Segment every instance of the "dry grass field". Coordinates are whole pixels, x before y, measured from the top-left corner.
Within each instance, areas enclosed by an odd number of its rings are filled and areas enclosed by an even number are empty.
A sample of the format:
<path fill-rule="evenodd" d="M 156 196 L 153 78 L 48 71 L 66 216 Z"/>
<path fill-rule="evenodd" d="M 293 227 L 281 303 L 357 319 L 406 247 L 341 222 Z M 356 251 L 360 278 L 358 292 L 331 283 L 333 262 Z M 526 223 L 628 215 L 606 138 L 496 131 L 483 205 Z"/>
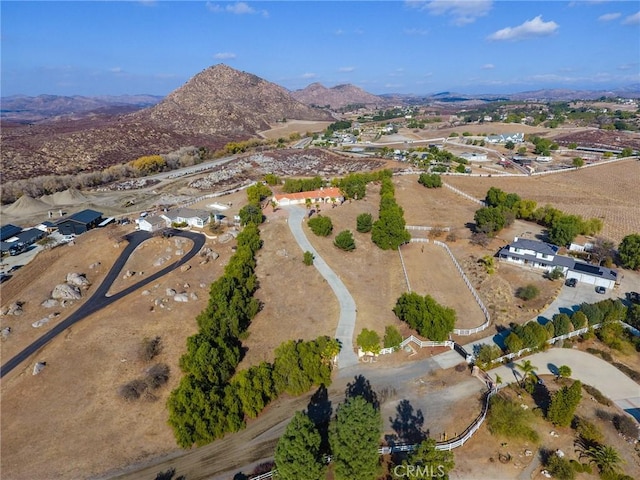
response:
<path fill-rule="evenodd" d="M 258 132 L 258 134 L 264 138 L 274 140 L 282 137 L 288 139 L 292 133 L 299 133 L 303 135 L 307 132 L 323 132 L 332 122 L 297 120 L 289 120 L 286 122 L 277 124 L 269 130 Z"/>
<path fill-rule="evenodd" d="M 640 191 L 638 187 L 640 176 L 640 162 L 636 160 L 625 160 L 618 162 L 563 173 L 531 177 L 471 177 L 453 176 L 444 178 L 445 182 L 477 198 L 484 198 L 488 189 L 493 185 L 506 191 L 518 193 L 522 198 L 536 200 L 540 206 L 549 204 L 567 213 L 581 215 L 585 218 L 597 217 L 603 219 L 604 227 L 600 235 L 619 243 L 625 235 L 640 232 L 640 216 L 637 209 L 640 204 Z"/>

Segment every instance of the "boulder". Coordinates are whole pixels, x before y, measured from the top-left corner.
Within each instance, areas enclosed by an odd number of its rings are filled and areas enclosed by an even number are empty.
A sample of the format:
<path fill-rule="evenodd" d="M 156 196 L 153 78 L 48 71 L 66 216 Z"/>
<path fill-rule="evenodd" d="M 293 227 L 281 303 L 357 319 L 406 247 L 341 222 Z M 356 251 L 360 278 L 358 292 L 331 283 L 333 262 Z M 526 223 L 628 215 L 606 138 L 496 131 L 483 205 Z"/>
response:
<path fill-rule="evenodd" d="M 196 293 L 195 292 L 191 292 L 190 294 L 190 298 L 195 301 L 196 300 L 198 300 L 198 297 Z"/>
<path fill-rule="evenodd" d="M 81 298 L 81 291 L 77 286 L 65 283 L 64 284 L 60 284 L 54 287 L 51 297 L 57 300 L 77 300 Z"/>
<path fill-rule="evenodd" d="M 32 323 L 32 327 L 37 328 L 38 328 L 47 323 L 51 320 L 49 317 L 45 317 L 41 319 Z"/>
<path fill-rule="evenodd" d="M 11 327 L 7 326 L 3 328 L 2 329 L 0 332 L 0 337 L 4 340 L 8 338 L 11 333 Z"/>
<path fill-rule="evenodd" d="M 38 362 L 34 365 L 33 374 L 33 375 L 37 375 L 38 374 L 43 370 L 46 365 L 46 362 Z"/>
<path fill-rule="evenodd" d="M 180 271 L 184 273 L 191 269 L 191 266 L 189 264 L 185 264 L 180 267 Z"/>
<path fill-rule="evenodd" d="M 89 269 L 94 269 L 98 268 L 101 264 L 101 262 L 96 262 L 89 265 Z"/>
<path fill-rule="evenodd" d="M 162 265 L 168 261 L 168 258 L 166 257 L 158 257 L 153 263 L 153 265 L 157 267 Z"/>
<path fill-rule="evenodd" d="M 175 296 L 177 292 L 173 289 L 171 288 L 167 288 L 166 291 L 166 295 L 170 297 L 173 296 Z"/>
<path fill-rule="evenodd" d="M 76 273 L 68 273 L 66 279 L 66 283 L 80 287 L 89 287 L 90 283 L 84 274 Z"/>
<path fill-rule="evenodd" d="M 141 293 L 141 295 L 146 296 L 150 295 L 151 292 L 148 290 L 143 290 Z"/>
<path fill-rule="evenodd" d="M 186 293 L 182 293 L 180 294 L 176 294 L 173 298 L 175 302 L 188 302 L 189 300 L 189 298 L 187 294 Z"/>
<path fill-rule="evenodd" d="M 51 298 L 42 302 L 41 306 L 45 308 L 52 308 L 59 305 L 59 302 L 56 300 Z"/>
<path fill-rule="evenodd" d="M 22 306 L 23 306 L 23 302 L 14 302 L 8 306 L 6 311 L 6 315 L 13 315 L 15 316 L 22 315 L 23 311 Z"/>

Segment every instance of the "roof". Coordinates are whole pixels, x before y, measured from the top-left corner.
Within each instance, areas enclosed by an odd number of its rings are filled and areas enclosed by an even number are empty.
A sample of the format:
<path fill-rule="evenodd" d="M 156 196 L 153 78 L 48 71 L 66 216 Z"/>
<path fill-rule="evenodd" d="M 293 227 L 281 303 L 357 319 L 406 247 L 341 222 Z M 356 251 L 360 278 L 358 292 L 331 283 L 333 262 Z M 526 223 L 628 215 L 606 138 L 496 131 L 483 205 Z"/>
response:
<path fill-rule="evenodd" d="M 165 225 L 166 223 L 165 219 L 159 216 L 155 215 L 151 216 L 149 216 L 140 220 L 139 223 L 141 223 L 145 222 L 151 225 Z"/>
<path fill-rule="evenodd" d="M 79 212 L 73 214 L 66 218 L 60 220 L 55 224 L 58 225 L 67 221 L 73 221 L 79 223 L 85 224 L 89 224 L 93 222 L 102 217 L 103 213 L 90 209 L 86 209 Z"/>
<path fill-rule="evenodd" d="M 529 250 L 533 250 L 539 253 L 546 255 L 556 255 L 559 249 L 558 246 L 535 240 L 528 239 L 516 237 L 514 241 L 509 245 L 516 248 L 520 248 Z"/>
<path fill-rule="evenodd" d="M 22 231 L 21 233 L 17 235 L 18 241 L 20 243 L 30 244 L 43 237 L 46 233 L 41 230 L 36 228 L 32 228 L 27 230 Z"/>
<path fill-rule="evenodd" d="M 340 189 L 336 187 L 329 187 L 321 189 L 310 191 L 303 192 L 291 193 L 280 194 L 274 195 L 275 200 L 278 201 L 284 199 L 299 200 L 303 200 L 315 198 L 337 198 L 344 197 Z"/>
<path fill-rule="evenodd" d="M 210 215 L 208 211 L 185 208 L 178 208 L 164 213 L 163 215 L 173 221 L 178 218 L 198 218 L 204 221 L 208 219 Z"/>
<path fill-rule="evenodd" d="M 22 231 L 22 228 L 12 224 L 1 225 L 3 226 L 0 229 L 0 240 L 3 241 L 14 236 L 18 233 Z"/>
<path fill-rule="evenodd" d="M 573 270 L 581 273 L 585 273 L 592 276 L 596 276 L 610 280 L 617 280 L 617 271 L 615 270 L 600 266 L 585 263 L 576 261 L 572 269 Z"/>

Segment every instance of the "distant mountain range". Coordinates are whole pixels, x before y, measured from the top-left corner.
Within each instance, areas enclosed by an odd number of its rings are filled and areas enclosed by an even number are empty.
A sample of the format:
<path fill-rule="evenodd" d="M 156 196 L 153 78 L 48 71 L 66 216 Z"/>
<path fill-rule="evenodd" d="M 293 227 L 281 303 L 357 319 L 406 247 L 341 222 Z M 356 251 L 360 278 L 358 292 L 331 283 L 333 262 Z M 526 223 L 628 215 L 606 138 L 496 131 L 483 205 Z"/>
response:
<path fill-rule="evenodd" d="M 214 150 L 232 141 L 245 140 L 285 119 L 332 121 L 336 119 L 326 107 L 334 110 L 355 105 L 382 108 L 392 105 L 430 104 L 460 108 L 498 100 L 571 100 L 618 96 L 628 98 L 640 98 L 640 85 L 636 84 L 623 89 L 607 91 L 545 90 L 506 95 L 468 95 L 442 91 L 431 95 L 373 95 L 353 85 L 340 85 L 330 88 L 315 83 L 294 92 L 251 74 L 221 64 L 207 68 L 164 98 L 150 95 L 100 96 L 96 97 L 43 95 L 35 97 L 17 96 L 0 98 L 3 181 L 47 174 L 62 174 L 96 170 L 135 159 L 143 155 L 172 152 L 184 146 L 205 147 Z"/>

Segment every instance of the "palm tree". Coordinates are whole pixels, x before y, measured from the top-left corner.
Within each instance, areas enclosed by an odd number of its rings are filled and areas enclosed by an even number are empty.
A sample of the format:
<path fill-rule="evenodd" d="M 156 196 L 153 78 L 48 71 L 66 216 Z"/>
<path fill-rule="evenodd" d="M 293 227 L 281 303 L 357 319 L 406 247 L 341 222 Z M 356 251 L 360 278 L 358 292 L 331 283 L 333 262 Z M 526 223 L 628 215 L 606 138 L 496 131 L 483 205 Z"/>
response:
<path fill-rule="evenodd" d="M 523 375 L 522 387 L 523 385 L 524 387 L 524 383 L 527 378 L 531 377 L 533 378 L 535 374 L 534 372 L 539 368 L 533 365 L 532 365 L 530 360 L 525 360 L 520 364 L 516 364 L 517 367 L 522 371 Z"/>
<path fill-rule="evenodd" d="M 592 446 L 585 451 L 586 456 L 590 457 L 590 463 L 595 463 L 598 467 L 601 473 L 607 474 L 609 473 L 613 473 L 618 470 L 619 466 L 623 461 L 615 448 L 605 445 Z"/>

